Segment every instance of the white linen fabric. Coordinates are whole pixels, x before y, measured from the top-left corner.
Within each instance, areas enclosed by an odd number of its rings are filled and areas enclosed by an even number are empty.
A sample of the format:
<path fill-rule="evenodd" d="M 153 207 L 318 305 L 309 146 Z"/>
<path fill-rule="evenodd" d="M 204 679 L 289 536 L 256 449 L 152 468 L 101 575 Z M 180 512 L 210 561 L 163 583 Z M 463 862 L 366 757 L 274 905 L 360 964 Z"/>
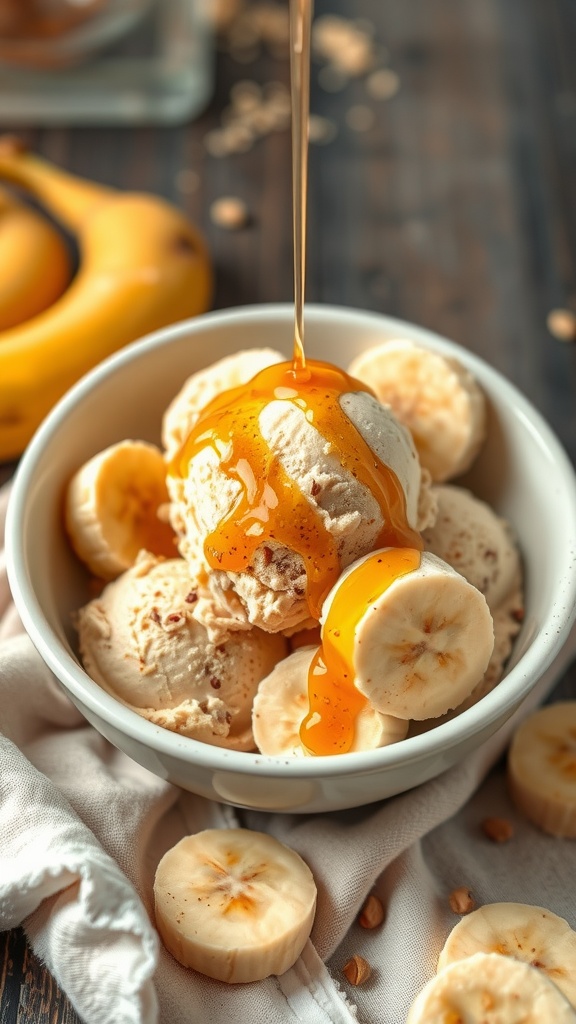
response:
<path fill-rule="evenodd" d="M 501 758 L 514 726 L 563 679 L 551 697 L 576 697 L 576 668 L 565 674 L 576 650 L 576 631 L 550 671 L 514 718 L 478 751 L 435 780 L 398 797 L 354 811 L 308 816 L 240 812 L 181 791 L 155 777 L 105 741 L 72 706 L 26 637 L 10 599 L 4 559 L 0 553 L 0 931 L 22 924 L 33 950 L 44 961 L 85 1024 L 296 1024 L 403 1024 L 412 998 L 434 972 L 438 953 L 456 918 L 449 908 L 448 895 L 455 886 L 469 885 L 478 903 L 503 900 L 535 903 L 562 915 L 576 928 L 575 843 L 544 836 L 516 813 L 507 795 Z M 162 947 L 153 925 L 152 886 L 155 868 L 162 853 L 184 835 L 205 828 L 241 826 L 269 832 L 297 850 L 310 865 L 318 886 L 318 910 L 311 938 L 295 966 L 281 977 L 243 986 L 228 986 L 182 968 Z M 368 892 L 378 892 L 386 908 L 386 920 L 377 930 L 362 930 L 354 920 Z M 491 843 L 480 826 L 486 816 L 506 816 L 514 825 L 514 836 L 506 845 Z M 353 989 L 341 973 L 344 963 L 356 953 L 372 965 L 370 980 Z M 9 489 L 0 490 L 0 539 Z"/>

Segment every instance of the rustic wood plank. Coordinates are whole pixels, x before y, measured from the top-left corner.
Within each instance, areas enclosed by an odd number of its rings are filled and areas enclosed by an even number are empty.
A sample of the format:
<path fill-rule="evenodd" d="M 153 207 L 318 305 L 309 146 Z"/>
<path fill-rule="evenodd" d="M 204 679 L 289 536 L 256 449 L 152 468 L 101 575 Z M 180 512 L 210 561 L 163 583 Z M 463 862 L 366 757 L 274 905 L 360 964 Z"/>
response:
<path fill-rule="evenodd" d="M 31 951 L 21 929 L 16 929 L 11 932 L 0 934 L 0 1024 L 78 1024 L 78 1018 L 65 995 L 59 990 L 53 978 Z"/>

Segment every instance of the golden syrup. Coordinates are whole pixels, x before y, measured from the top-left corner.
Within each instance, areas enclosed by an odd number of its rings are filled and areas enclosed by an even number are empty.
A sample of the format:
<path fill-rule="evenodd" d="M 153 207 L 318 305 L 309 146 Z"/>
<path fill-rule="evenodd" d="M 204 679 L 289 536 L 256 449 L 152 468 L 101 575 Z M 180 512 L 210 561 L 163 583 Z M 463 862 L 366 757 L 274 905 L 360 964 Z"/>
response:
<path fill-rule="evenodd" d="M 308 681 L 309 711 L 300 728 L 300 739 L 305 748 L 313 755 L 341 754 L 349 751 L 353 742 L 357 715 L 366 704 L 366 699 L 355 686 L 354 673 L 355 638 L 358 625 L 373 603 L 399 578 L 419 567 L 421 555 L 418 549 L 403 547 L 376 551 L 365 559 L 346 576 L 338 588 L 330 605 L 322 630 L 322 642 L 310 665 Z"/>
<path fill-rule="evenodd" d="M 292 123 L 292 185 L 293 197 L 294 285 L 295 312 L 293 366 L 297 377 L 305 374 L 306 362 L 304 347 L 304 325 L 303 321 L 305 285 L 308 153 L 309 118 L 310 54 L 311 19 L 312 0 L 290 0 L 290 55 Z"/>

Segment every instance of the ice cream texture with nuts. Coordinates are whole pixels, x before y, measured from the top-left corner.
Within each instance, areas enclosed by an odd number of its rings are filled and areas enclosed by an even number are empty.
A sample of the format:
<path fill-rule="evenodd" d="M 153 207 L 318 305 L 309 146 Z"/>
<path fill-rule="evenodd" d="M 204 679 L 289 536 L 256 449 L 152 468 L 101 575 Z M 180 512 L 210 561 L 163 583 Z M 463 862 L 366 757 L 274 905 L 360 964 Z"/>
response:
<path fill-rule="evenodd" d="M 369 386 L 333 364 L 314 361 L 289 363 L 274 349 L 244 349 L 189 377 L 164 413 L 161 440 L 169 502 L 153 513 L 170 522 L 174 532 L 174 559 L 146 551 L 77 614 L 80 655 L 87 672 L 104 688 L 153 723 L 196 739 L 238 750 L 257 749 L 252 719 L 260 688 L 270 706 L 286 703 L 282 737 L 266 727 L 266 753 L 286 753 L 286 735 L 299 737 L 302 753 L 328 754 L 402 741 L 414 717 L 420 731 L 427 726 L 426 714 L 441 720 L 480 698 L 500 680 L 523 615 L 521 560 L 511 527 L 451 476 L 446 437 L 438 439 L 445 470 L 436 483 L 421 462 L 408 420 L 400 422 L 403 386 L 413 395 L 414 381 L 404 381 L 392 359 L 387 368 L 385 344 L 374 347 L 377 373 L 365 359 L 363 372 L 401 395 L 396 403 L 380 400 Z M 476 397 L 460 414 L 459 437 L 475 459 L 485 413 Z M 435 357 L 438 400 L 445 404 L 453 387 L 455 409 L 462 410 L 462 380 L 451 359 L 445 373 Z M 410 700 L 398 699 L 377 670 L 383 656 L 396 693 L 412 690 Z M 300 646 L 299 634 L 312 654 L 295 661 L 289 652 Z M 412 346 L 411 360 L 428 358 L 428 351 Z M 435 406 L 433 386 L 421 408 Z M 320 643 L 310 628 L 320 626 Z"/>
<path fill-rule="evenodd" d="M 106 586 L 102 594 L 80 610 L 77 623 L 81 656 L 86 669 L 98 683 L 153 723 L 190 737 L 240 750 L 252 749 L 254 745 L 251 724 L 252 703 L 259 683 L 287 652 L 284 638 L 257 630 L 234 636 L 224 643 L 215 644 L 210 641 L 204 627 L 192 617 L 196 594 L 185 560 L 163 560 L 143 551 L 132 567 Z"/>

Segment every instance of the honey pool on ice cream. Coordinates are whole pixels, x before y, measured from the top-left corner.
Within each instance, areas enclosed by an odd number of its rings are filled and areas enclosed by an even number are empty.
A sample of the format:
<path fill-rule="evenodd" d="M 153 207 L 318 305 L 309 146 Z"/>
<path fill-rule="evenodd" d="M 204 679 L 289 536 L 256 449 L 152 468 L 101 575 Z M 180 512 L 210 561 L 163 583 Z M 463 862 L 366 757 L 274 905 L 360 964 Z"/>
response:
<path fill-rule="evenodd" d="M 81 660 L 90 677 L 115 697 L 154 724 L 219 747 L 275 755 L 312 756 L 378 748 L 429 728 L 476 702 L 500 681 L 524 614 L 522 566 L 513 526 L 457 481 L 481 451 L 486 429 L 485 400 L 479 385 L 457 359 L 403 340 L 385 342 L 359 355 L 345 370 L 325 362 L 286 357 L 269 348 L 238 351 L 186 379 L 163 414 L 161 448 L 133 438 L 110 446 L 80 467 L 66 489 L 66 529 L 75 552 L 93 576 L 98 595 L 75 613 Z"/>

